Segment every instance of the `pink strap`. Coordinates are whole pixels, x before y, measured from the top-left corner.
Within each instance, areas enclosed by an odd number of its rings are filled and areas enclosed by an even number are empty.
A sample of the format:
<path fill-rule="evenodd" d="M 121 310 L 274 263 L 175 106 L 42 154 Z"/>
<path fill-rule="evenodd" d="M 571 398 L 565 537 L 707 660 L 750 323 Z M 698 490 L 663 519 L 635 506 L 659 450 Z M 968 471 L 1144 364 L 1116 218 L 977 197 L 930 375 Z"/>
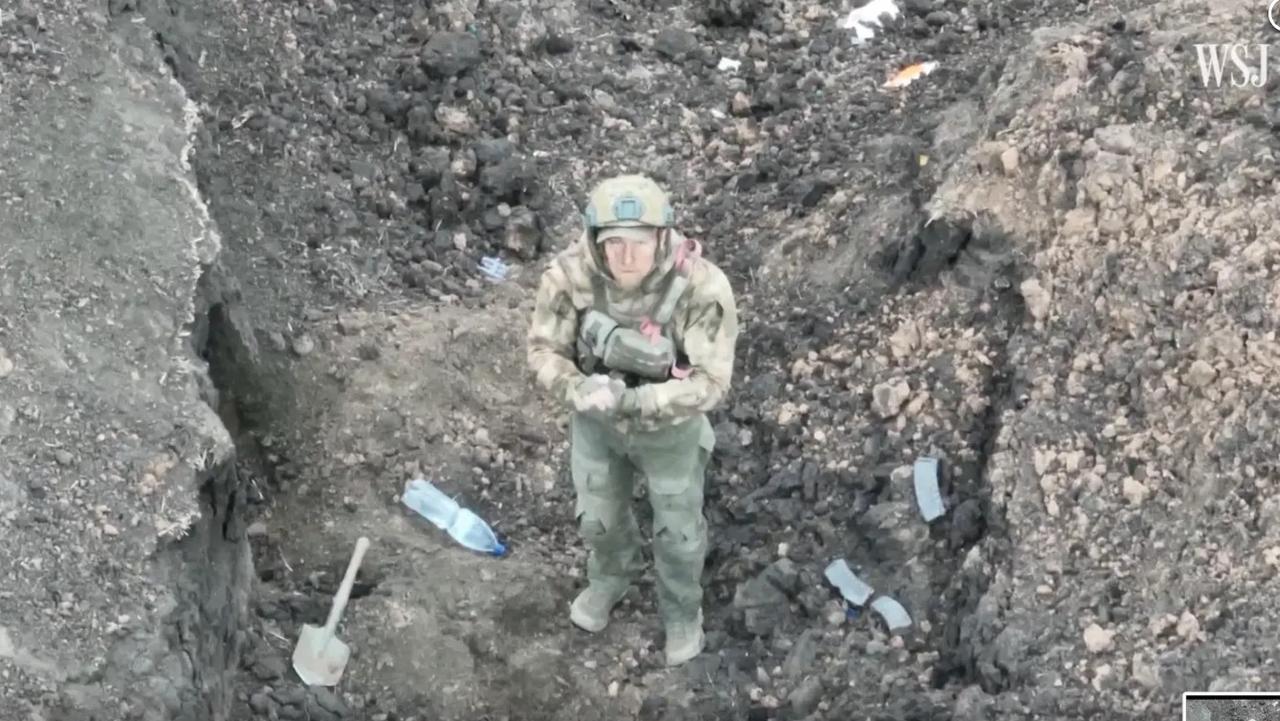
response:
<path fill-rule="evenodd" d="M 640 328 L 640 333 L 647 337 L 651 344 L 656 344 L 661 334 L 661 327 L 656 324 L 646 315 L 641 321 Z"/>
<path fill-rule="evenodd" d="M 701 256 L 701 246 L 699 242 L 691 238 L 686 238 L 684 242 L 676 248 L 675 267 L 678 272 L 687 275 L 696 259 Z M 647 315 L 641 321 L 640 332 L 649 339 L 651 343 L 656 343 L 661 334 L 661 327 L 654 323 Z M 672 378 L 681 379 L 689 377 L 693 369 L 686 367 L 681 367 L 673 363 L 671 370 Z"/>
<path fill-rule="evenodd" d="M 697 240 L 690 238 L 686 238 L 684 242 L 675 250 L 675 267 L 677 271 L 683 274 L 688 274 L 692 267 L 693 263 L 701 254 L 701 245 Z"/>

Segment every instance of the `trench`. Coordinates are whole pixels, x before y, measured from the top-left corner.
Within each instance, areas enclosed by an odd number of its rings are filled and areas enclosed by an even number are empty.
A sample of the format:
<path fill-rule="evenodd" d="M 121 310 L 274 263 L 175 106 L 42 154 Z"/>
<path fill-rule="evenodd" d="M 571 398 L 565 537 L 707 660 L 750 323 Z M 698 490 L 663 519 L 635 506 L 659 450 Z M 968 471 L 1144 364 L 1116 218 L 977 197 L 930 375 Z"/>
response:
<path fill-rule="evenodd" d="M 191 536 L 178 545 L 178 556 L 183 569 L 179 586 L 186 601 L 177 621 L 179 636 L 195 647 L 189 651 L 193 688 L 204 690 L 201 708 L 180 718 L 231 720 L 275 708 L 273 717 L 322 721 L 350 718 L 340 698 L 325 688 L 305 688 L 282 662 L 278 647 L 268 658 L 262 651 L 258 619 L 275 612 L 290 624 L 322 624 L 335 588 L 328 581 L 276 608 L 264 606 L 261 584 L 276 581 L 274 566 L 260 563 L 261 555 L 253 545 L 251 520 L 257 508 L 269 503 L 281 492 L 282 482 L 268 449 L 257 440 L 267 435 L 271 409 L 293 393 L 292 383 L 268 383 L 260 371 L 256 344 L 224 267 L 217 261 L 202 274 L 197 286 L 196 320 L 192 324 L 193 351 L 208 365 L 208 380 L 202 399 L 213 408 L 235 441 L 235 453 L 216 469 L 200 490 L 205 513 Z M 349 595 L 353 604 L 373 592 L 377 584 L 363 572 Z"/>
<path fill-rule="evenodd" d="M 153 682 L 152 693 L 162 677 L 167 689 L 157 695 L 171 718 L 226 721 L 236 692 L 237 672 L 244 648 L 253 583 L 253 567 L 245 522 L 246 494 L 235 452 L 204 470 L 197 484 L 202 515 L 189 526 L 186 535 L 158 556 L 158 569 L 170 581 L 174 608 L 163 631 L 172 655 L 168 657 L 140 649 L 134 668 L 149 668 L 159 675 Z M 189 353 L 207 361 L 219 342 L 217 324 L 212 322 L 203 290 L 196 292 L 196 312 L 188 327 L 190 342 Z M 219 412 L 226 397 L 210 375 L 198 377 L 200 400 Z"/>
<path fill-rule="evenodd" d="M 269 435 L 271 411 L 292 397 L 293 384 L 266 382 L 259 369 L 259 355 L 253 332 L 239 304 L 236 286 L 221 263 L 217 261 L 200 277 L 198 294 L 203 330 L 200 357 L 207 363 L 212 389 L 211 404 L 233 438 L 236 451 L 228 472 L 238 481 L 211 505 L 212 525 L 219 523 L 243 545 L 248 577 L 245 582 L 246 611 L 234 628 L 224 627 L 222 631 L 242 639 L 233 653 L 221 660 L 228 691 L 219 697 L 221 716 L 215 712 L 211 718 L 235 719 L 274 707 L 278 717 L 330 721 L 348 717 L 339 697 L 324 688 L 311 689 L 303 686 L 281 662 L 279 653 L 261 654 L 263 641 L 256 630 L 269 611 L 263 606 L 262 584 L 277 581 L 275 565 L 261 563 L 262 556 L 253 541 L 250 521 L 258 508 L 268 505 L 287 483 L 278 474 L 270 452 L 259 440 Z M 308 596 L 299 596 L 280 609 L 289 623 L 323 624 L 328 598 L 337 589 L 327 586 Z M 372 592 L 373 586 L 362 576 L 349 595 L 353 603 Z M 205 566 L 215 578 L 221 569 L 217 559 L 208 559 Z M 252 687 L 257 693 L 251 696 L 245 689 Z"/>
<path fill-rule="evenodd" d="M 890 271 L 896 283 L 923 287 L 932 282 L 943 268 L 951 269 L 965 283 L 989 286 L 990 311 L 975 313 L 974 324 L 996 329 L 990 373 L 986 376 L 982 393 L 988 403 L 964 440 L 974 459 L 952 464 L 942 480 L 943 492 L 954 500 L 946 523 L 933 530 L 933 537 L 942 541 L 934 550 L 933 567 L 941 572 L 934 584 L 938 616 L 942 621 L 930 635 L 930 645 L 940 653 L 929 683 L 935 688 L 976 684 L 992 696 L 1009 690 L 1021 682 L 1020 669 L 1000 652 L 989 620 L 977 611 L 990 586 L 995 566 L 1007 564 L 1012 547 L 1006 519 L 993 504 L 989 468 L 1006 411 L 1020 407 L 1018 369 L 1010 364 L 1010 347 L 1028 314 L 1023 299 L 1015 290 L 1020 280 L 1018 270 L 1007 254 L 1012 246 L 1010 239 L 988 217 L 961 221 L 926 222 L 892 259 Z M 971 565 L 965 562 L 972 551 L 980 552 L 982 561 Z"/>
<path fill-rule="evenodd" d="M 251 594 L 256 584 L 283 581 L 283 572 L 269 563 L 254 567 L 247 521 L 253 507 L 288 501 L 290 478 L 272 449 L 258 443 L 271 437 L 273 408 L 287 407 L 302 387 L 261 362 L 255 340 L 224 266 L 215 265 L 200 279 L 198 296 L 200 312 L 194 337 L 198 354 L 207 362 L 210 384 L 205 396 L 237 442 L 237 456 L 216 469 L 201 491 L 207 513 L 198 530 L 180 546 L 188 584 L 182 586 L 188 609 L 177 624 L 182 639 L 196 638 L 197 627 L 214 643 L 189 642 L 195 687 L 206 689 L 207 718 L 224 719 L 232 708 L 289 718 L 333 719 L 354 718 L 332 692 L 304 688 L 287 669 L 263 669 L 246 609 L 278 619 L 287 628 L 297 624 L 322 622 L 333 587 L 324 584 L 273 607 Z M 954 500 L 945 522 L 929 529 L 935 543 L 926 560 L 937 605 L 914 610 L 938 622 L 923 643 L 940 655 L 929 683 L 935 690 L 977 684 L 990 694 L 1005 692 L 1019 683 L 1018 670 L 1000 658 L 990 622 L 978 613 L 978 605 L 989 587 L 991 562 L 1007 555 L 1008 531 L 1000 514 L 993 508 L 986 468 L 1005 410 L 1018 405 L 1016 372 L 1007 365 L 1007 346 L 1026 312 L 1016 294 L 1000 292 L 989 316 L 981 321 L 1000 328 L 993 366 L 984 390 L 989 402 L 983 415 L 970 429 L 965 441 L 976 457 L 951 469 L 944 464 L 943 493 Z M 954 267 L 968 251 L 999 246 L 1001 240 L 969 227 L 951 227 L 944 236 L 909 239 L 915 259 L 938 258 L 932 261 L 892 265 L 897 281 L 927 288 L 940 267 Z M 755 496 L 784 497 L 805 489 L 807 472 L 797 468 L 798 485 L 766 483 Z M 861 509 L 876 502 L 888 479 L 871 472 L 872 485 L 863 489 L 855 505 Z M 373 592 L 378 581 L 361 577 L 352 594 L 353 603 Z M 989 562 L 970 567 L 963 562 L 967 554 L 980 545 Z M 736 618 L 730 628 L 739 639 L 740 623 Z M 996 287 L 1016 286 L 1016 280 L 1010 277 Z M 869 554 L 884 554 L 871 540 Z M 720 564 L 714 552 L 708 567 Z M 709 590 L 722 585 L 713 578 Z M 755 460 L 768 462 L 769 452 Z M 888 448 L 881 460 L 891 460 Z M 1012 275 L 1011 267 L 998 272 Z"/>
<path fill-rule="evenodd" d="M 1012 549 L 1007 521 L 993 503 L 988 467 L 1007 411 L 1021 408 L 1019 369 L 1010 364 L 1010 349 L 1028 313 L 1021 295 L 1014 290 L 1020 282 L 1019 271 L 1008 255 L 1012 242 L 991 218 L 981 217 L 955 222 L 946 219 L 923 222 L 915 234 L 883 257 L 880 265 L 898 289 L 926 290 L 943 270 L 951 270 L 962 283 L 989 287 L 990 312 L 975 311 L 971 323 L 995 329 L 997 341 L 991 351 L 991 372 L 986 376 L 982 393 L 988 402 L 979 419 L 973 424 L 964 440 L 974 459 L 944 466 L 940 486 L 953 501 L 947 520 L 931 533 L 940 543 L 934 549 L 932 566 L 940 572 L 933 586 L 938 601 L 932 614 L 943 621 L 930 636 L 930 645 L 940 653 L 929 683 L 935 688 L 976 684 L 991 696 L 1010 690 L 1022 681 L 1022 670 L 996 642 L 992 619 L 982 616 L 977 608 L 991 585 L 993 568 L 1007 563 Z M 981 560 L 971 565 L 965 562 L 973 550 L 979 551 Z"/>
<path fill-rule="evenodd" d="M 306 390 L 278 369 L 263 367 L 250 324 L 244 318 L 235 286 L 221 262 L 208 269 L 199 284 L 197 351 L 208 363 L 211 388 L 207 399 L 237 441 L 237 456 L 221 465 L 201 489 L 208 512 L 198 530 L 180 546 L 188 585 L 183 587 L 187 610 L 177 626 L 183 638 L 195 638 L 197 627 L 210 642 L 190 641 L 194 688 L 205 688 L 205 712 L 190 717 L 225 719 L 234 707 L 243 714 L 327 720 L 353 717 L 332 692 L 308 690 L 293 680 L 288 669 L 262 668 L 248 631 L 251 624 L 246 608 L 289 624 L 321 622 L 332 587 L 318 587 L 288 603 L 265 609 L 249 596 L 254 584 L 277 581 L 281 572 L 269 564 L 254 567 L 247 518 L 253 506 L 286 501 L 292 480 L 286 466 L 269 459 L 275 452 L 259 443 L 271 435 L 273 411 L 296 406 L 294 395 Z M 976 611 L 990 584 L 989 563 L 967 569 L 962 561 L 978 545 L 999 556 L 1009 532 L 992 505 L 985 471 L 1004 410 L 1016 404 L 1014 370 L 1007 367 L 1006 348 L 1025 312 L 1016 300 L 1016 280 L 1005 280 L 993 313 L 980 321 L 997 327 L 1004 342 L 992 359 L 995 368 L 984 390 L 989 402 L 985 414 L 970 431 L 967 444 L 977 458 L 950 470 L 944 480 L 964 479 L 943 490 L 959 501 L 945 524 L 930 530 L 937 542 L 927 562 L 938 602 L 927 615 L 940 620 L 925 643 L 940 654 L 930 683 L 936 689 L 976 683 L 993 695 L 1017 685 L 1017 673 L 995 656 L 993 630 Z M 882 270 L 896 287 L 928 288 L 942 269 L 954 269 L 962 259 L 996 251 L 1001 239 L 981 229 L 944 223 L 922 227 L 882 261 Z M 820 483 L 800 466 L 782 488 L 771 479 L 756 496 L 786 497 L 812 495 L 809 485 Z M 859 508 L 876 501 L 885 480 L 868 471 L 871 481 L 857 501 Z M 748 465 L 767 469 L 774 454 L 783 458 L 792 451 L 786 445 L 754 454 Z M 376 582 L 361 581 L 351 595 L 355 601 L 372 592 Z M 716 578 L 708 590 L 728 604 L 728 589 Z M 730 554 L 713 548 L 708 568 Z M 769 361 L 788 355 L 782 347 L 764 353 Z M 730 645 L 747 646 L 735 628 Z M 175 55 L 172 45 L 156 38 L 167 55 Z M 736 538 L 745 532 L 740 528 L 729 530 Z M 202 194 L 213 193 L 202 181 Z"/>

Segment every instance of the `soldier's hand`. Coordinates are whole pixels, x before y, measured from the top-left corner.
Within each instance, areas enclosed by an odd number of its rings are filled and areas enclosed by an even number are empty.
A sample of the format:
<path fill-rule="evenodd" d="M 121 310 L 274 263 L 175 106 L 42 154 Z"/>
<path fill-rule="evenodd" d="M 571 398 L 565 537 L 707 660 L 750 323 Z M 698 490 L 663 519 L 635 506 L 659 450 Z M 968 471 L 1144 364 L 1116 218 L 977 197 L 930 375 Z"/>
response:
<path fill-rule="evenodd" d="M 580 412 L 602 412 L 606 413 L 614 410 L 625 387 L 621 382 L 604 375 L 597 374 L 588 377 L 581 381 L 575 389 L 574 400 L 574 409 Z"/>
<path fill-rule="evenodd" d="M 646 405 L 646 401 L 651 401 L 652 388 L 643 385 L 638 387 L 625 389 L 621 394 L 617 407 L 617 411 L 619 415 L 631 417 L 642 416 Z"/>

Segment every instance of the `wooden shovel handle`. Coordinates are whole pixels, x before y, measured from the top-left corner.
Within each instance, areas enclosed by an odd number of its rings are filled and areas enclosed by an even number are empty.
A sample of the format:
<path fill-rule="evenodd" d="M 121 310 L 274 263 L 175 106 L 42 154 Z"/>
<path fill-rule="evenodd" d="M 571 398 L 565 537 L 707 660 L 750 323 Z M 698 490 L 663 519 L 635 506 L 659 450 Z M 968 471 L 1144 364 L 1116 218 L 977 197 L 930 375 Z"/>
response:
<path fill-rule="evenodd" d="M 370 543 L 368 538 L 362 536 L 357 541 L 355 549 L 337 593 L 334 598 L 330 613 L 326 622 L 324 629 L 327 636 L 332 636 L 345 608 L 360 565 Z"/>

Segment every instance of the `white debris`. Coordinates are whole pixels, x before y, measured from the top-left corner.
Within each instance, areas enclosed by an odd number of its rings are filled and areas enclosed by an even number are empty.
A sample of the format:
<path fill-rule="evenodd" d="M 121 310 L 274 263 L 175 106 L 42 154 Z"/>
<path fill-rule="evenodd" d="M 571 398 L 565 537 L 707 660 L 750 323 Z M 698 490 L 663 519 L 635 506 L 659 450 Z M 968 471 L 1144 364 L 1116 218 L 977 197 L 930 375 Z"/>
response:
<path fill-rule="evenodd" d="M 893 0 L 871 0 L 865 6 L 852 10 L 841 23 L 842 28 L 854 30 L 855 35 L 854 44 L 860 44 L 875 37 L 876 29 L 882 27 L 882 17 L 896 18 L 900 13 L 898 6 Z"/>
<path fill-rule="evenodd" d="M 837 588 L 848 602 L 856 606 L 862 606 L 873 593 L 874 589 L 856 576 L 849 567 L 844 559 L 837 559 L 829 564 L 825 570 L 824 574 L 828 581 Z"/>
<path fill-rule="evenodd" d="M 1084 641 L 1087 648 L 1091 653 L 1101 653 L 1110 650 L 1113 646 L 1113 639 L 1115 632 L 1104 629 L 1096 623 L 1091 623 L 1085 630 L 1083 634 Z"/>
<path fill-rule="evenodd" d="M 738 71 L 741 65 L 741 61 L 722 57 L 718 65 L 718 70 L 725 72 L 734 72 Z"/>
<path fill-rule="evenodd" d="M 938 459 L 922 455 L 916 462 L 913 471 L 913 483 L 918 507 L 925 521 L 930 522 L 941 516 L 945 513 L 945 506 L 941 497 L 938 478 Z"/>
<path fill-rule="evenodd" d="M 892 598 L 885 596 L 880 596 L 871 603 L 871 607 L 878 613 L 885 622 L 891 633 L 911 626 L 910 616 L 899 602 Z"/>

